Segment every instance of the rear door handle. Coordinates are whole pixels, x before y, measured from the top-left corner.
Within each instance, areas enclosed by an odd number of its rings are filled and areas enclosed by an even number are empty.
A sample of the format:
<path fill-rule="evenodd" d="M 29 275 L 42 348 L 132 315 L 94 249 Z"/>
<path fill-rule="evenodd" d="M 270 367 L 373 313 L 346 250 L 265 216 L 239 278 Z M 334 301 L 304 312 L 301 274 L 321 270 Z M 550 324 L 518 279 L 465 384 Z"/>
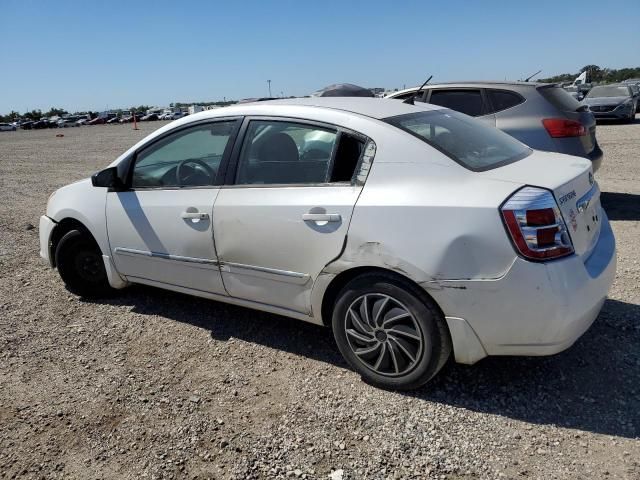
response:
<path fill-rule="evenodd" d="M 186 212 L 186 211 L 181 213 L 181 218 L 184 219 L 192 219 L 205 220 L 209 218 L 209 214 L 204 212 Z"/>
<path fill-rule="evenodd" d="M 327 222 L 341 222 L 341 215 L 336 213 L 327 214 L 319 213 L 306 213 L 302 215 L 303 222 L 304 221 Z"/>

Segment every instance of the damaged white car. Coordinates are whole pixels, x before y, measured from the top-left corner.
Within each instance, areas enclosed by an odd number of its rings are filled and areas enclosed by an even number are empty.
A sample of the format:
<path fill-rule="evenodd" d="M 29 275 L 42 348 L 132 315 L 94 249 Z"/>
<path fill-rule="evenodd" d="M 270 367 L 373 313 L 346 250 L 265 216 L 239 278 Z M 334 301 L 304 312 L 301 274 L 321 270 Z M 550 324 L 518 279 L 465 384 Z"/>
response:
<path fill-rule="evenodd" d="M 338 347 L 350 365 L 372 384 L 393 389 L 415 388 L 432 379 L 452 354 L 457 362 L 471 364 L 488 355 L 550 355 L 569 347 L 595 321 L 615 276 L 615 242 L 588 159 L 534 151 L 509 136 L 461 114 L 429 104 L 409 105 L 398 101 L 364 98 L 310 98 L 237 105 L 192 115 L 161 128 L 128 150 L 107 168 L 88 179 L 63 187 L 52 195 L 40 224 L 41 255 L 59 272 L 68 289 L 84 296 L 103 295 L 132 283 L 144 284 L 271 312 L 332 327 Z"/>

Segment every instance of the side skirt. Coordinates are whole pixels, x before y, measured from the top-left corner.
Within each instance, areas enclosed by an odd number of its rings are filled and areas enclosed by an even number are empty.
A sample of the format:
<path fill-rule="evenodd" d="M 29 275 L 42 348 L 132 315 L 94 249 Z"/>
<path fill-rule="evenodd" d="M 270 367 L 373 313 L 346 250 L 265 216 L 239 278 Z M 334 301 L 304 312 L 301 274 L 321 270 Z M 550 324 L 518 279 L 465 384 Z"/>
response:
<path fill-rule="evenodd" d="M 132 283 L 142 284 L 186 294 L 221 302 L 240 306 L 288 317 L 293 318 L 317 325 L 323 325 L 320 320 L 306 314 L 287 309 L 266 304 L 208 292 L 155 281 L 137 277 L 128 276 L 127 279 Z"/>

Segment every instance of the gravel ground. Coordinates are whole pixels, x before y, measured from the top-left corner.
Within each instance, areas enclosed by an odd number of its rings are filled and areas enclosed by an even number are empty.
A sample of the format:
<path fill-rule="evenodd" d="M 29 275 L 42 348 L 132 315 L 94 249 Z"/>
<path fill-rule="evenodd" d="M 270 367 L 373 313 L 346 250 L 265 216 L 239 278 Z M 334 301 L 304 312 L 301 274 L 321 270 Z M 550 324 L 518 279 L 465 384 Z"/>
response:
<path fill-rule="evenodd" d="M 618 242 L 618 275 L 609 299 L 594 326 L 567 352 L 548 358 L 488 358 L 473 366 L 449 365 L 433 384 L 409 394 L 382 391 L 364 384 L 343 362 L 327 329 L 264 313 L 144 287 L 132 287 L 109 301 L 85 301 L 67 293 L 58 276 L 38 259 L 38 219 L 52 190 L 97 171 L 160 123 L 142 123 L 139 132 L 127 125 L 0 133 L 0 478 L 321 478 L 325 479 L 442 478 L 453 479 L 520 478 L 640 478 L 640 265 L 637 252 L 640 239 L 640 126 L 638 119 L 634 125 L 599 125 L 597 134 L 606 156 L 598 178 Z"/>

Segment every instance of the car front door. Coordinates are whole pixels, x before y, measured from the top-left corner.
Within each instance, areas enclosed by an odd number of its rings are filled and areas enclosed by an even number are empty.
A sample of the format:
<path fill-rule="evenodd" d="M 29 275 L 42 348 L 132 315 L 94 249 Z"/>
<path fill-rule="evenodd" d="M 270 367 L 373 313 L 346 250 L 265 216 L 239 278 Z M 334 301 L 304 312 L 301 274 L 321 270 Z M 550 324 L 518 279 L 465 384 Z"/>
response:
<path fill-rule="evenodd" d="M 243 141 L 236 149 L 225 187 L 218 194 L 214 207 L 214 232 L 224 284 L 230 296 L 281 307 L 304 313 L 310 313 L 310 296 L 314 281 L 324 267 L 339 255 L 343 247 L 353 209 L 362 188 L 363 178 L 375 150 L 373 142 L 357 134 L 333 127 L 294 120 L 253 118 L 246 120 L 242 129 Z"/>
<path fill-rule="evenodd" d="M 107 193 L 106 213 L 109 242 L 115 265 L 119 272 L 134 282 L 186 288 L 225 295 L 213 238 L 213 207 L 223 175 L 219 168 L 229 155 L 240 124 L 239 118 L 220 121 L 201 123 L 176 130 L 144 147 L 133 158 L 128 181 L 129 189 Z"/>
<path fill-rule="evenodd" d="M 445 88 L 435 88 L 431 90 L 427 100 L 430 103 L 448 108 L 465 114 L 473 117 L 489 126 L 494 127 L 496 123 L 494 114 L 490 113 L 490 109 L 482 89 L 474 88 L 457 88 L 453 89 Z"/>

